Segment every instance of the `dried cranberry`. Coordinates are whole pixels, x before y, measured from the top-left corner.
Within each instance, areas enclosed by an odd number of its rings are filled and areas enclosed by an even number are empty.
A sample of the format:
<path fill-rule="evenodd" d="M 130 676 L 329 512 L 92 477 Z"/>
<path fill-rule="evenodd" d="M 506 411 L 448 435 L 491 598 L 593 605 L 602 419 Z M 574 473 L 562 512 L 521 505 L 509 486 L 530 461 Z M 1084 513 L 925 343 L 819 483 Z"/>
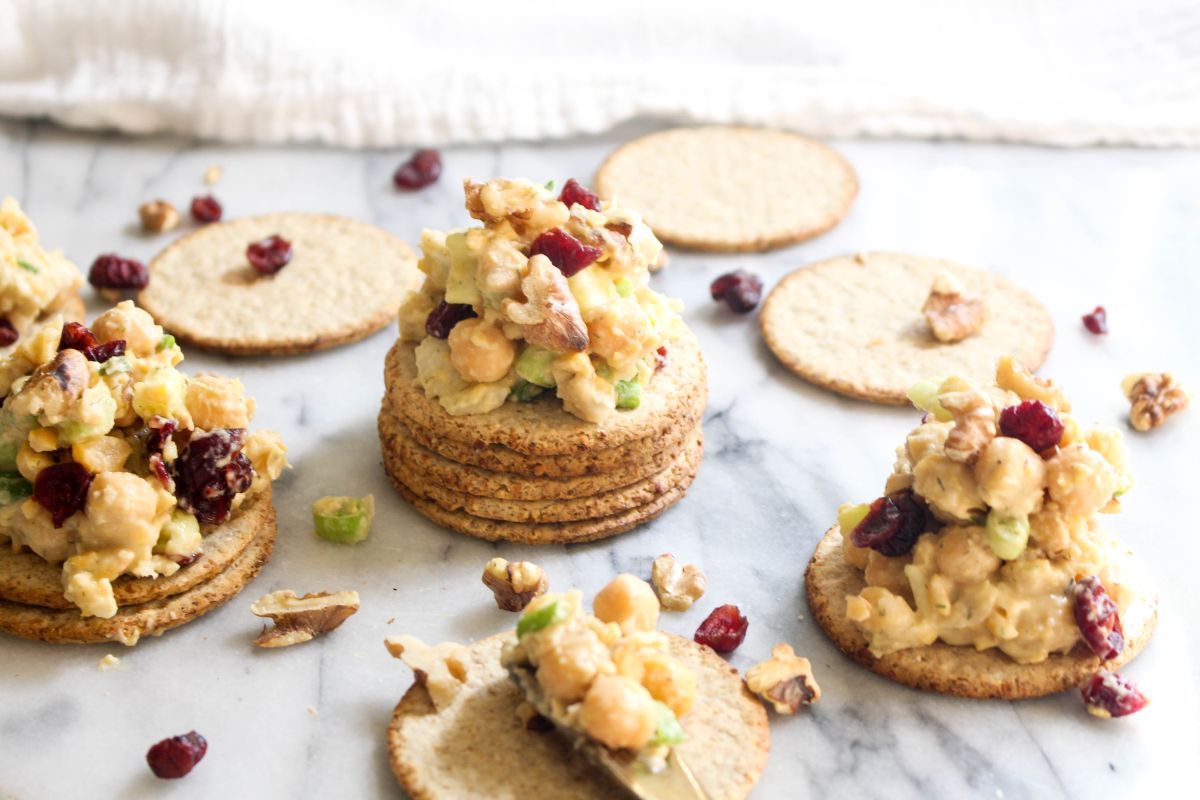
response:
<path fill-rule="evenodd" d="M 1108 594 L 1097 576 L 1093 575 L 1076 582 L 1072 588 L 1074 600 L 1074 616 L 1085 643 L 1103 662 L 1121 655 L 1124 645 L 1124 638 L 1117 605 Z"/>
<path fill-rule="evenodd" d="M 851 541 L 855 546 L 873 549 L 885 556 L 894 557 L 905 555 L 912 549 L 920 535 L 925 531 L 928 518 L 928 511 L 911 490 L 904 490 L 880 498 L 872 503 L 868 512 L 851 533 Z"/>
<path fill-rule="evenodd" d="M 544 256 L 567 277 L 571 277 L 596 261 L 603 253 L 602 248 L 584 244 L 560 228 L 554 228 L 543 233 L 533 240 L 529 253 L 530 257 L 540 254 Z"/>
<path fill-rule="evenodd" d="M 598 211 L 600 207 L 600 201 L 596 194 L 580 184 L 574 178 L 570 178 L 564 185 L 558 199 L 569 207 L 576 203 L 594 211 Z"/>
<path fill-rule="evenodd" d="M 665 368 L 668 362 L 668 349 L 665 345 L 657 348 L 655 355 L 655 367 L 656 371 Z"/>
<path fill-rule="evenodd" d="M 1082 320 L 1085 328 L 1093 334 L 1100 335 L 1108 334 L 1106 311 L 1103 306 L 1098 306 L 1090 313 L 1082 316 Z"/>
<path fill-rule="evenodd" d="M 15 343 L 19 337 L 19 333 L 15 327 L 8 318 L 0 318 L 0 347 L 6 347 Z"/>
<path fill-rule="evenodd" d="M 1089 712 L 1096 716 L 1107 717 L 1120 717 L 1135 713 L 1145 707 L 1150 702 L 1140 691 L 1134 682 L 1114 673 L 1101 669 L 1081 688 L 1081 696 Z"/>
<path fill-rule="evenodd" d="M 191 202 L 190 209 L 192 217 L 199 223 L 204 224 L 215 222 L 221 219 L 223 211 L 221 204 L 211 195 L 194 197 Z"/>
<path fill-rule="evenodd" d="M 409 159 L 398 167 L 393 176 L 393 182 L 398 189 L 413 190 L 423 188 L 437 181 L 442 171 L 442 163 L 440 153 L 433 149 L 422 149 L 416 151 Z"/>
<path fill-rule="evenodd" d="M 72 462 L 49 465 L 41 470 L 34 481 L 33 498 L 49 512 L 55 529 L 61 527 L 71 515 L 84 509 L 93 476 L 80 464 Z"/>
<path fill-rule="evenodd" d="M 163 779 L 175 779 L 185 777 L 202 760 L 207 751 L 207 740 L 195 730 L 185 734 L 164 739 L 151 747 L 146 754 L 147 763 L 156 776 Z"/>
<path fill-rule="evenodd" d="M 266 275 L 275 274 L 291 261 L 293 253 L 291 242 L 277 235 L 273 235 L 251 244 L 247 247 L 246 254 L 247 259 L 253 268 L 259 272 Z"/>
<path fill-rule="evenodd" d="M 147 286 L 149 279 L 148 269 L 142 262 L 111 253 L 98 256 L 91 265 L 88 276 L 89 283 L 94 287 L 100 289 L 129 290 L 139 290 Z"/>
<path fill-rule="evenodd" d="M 186 446 L 173 464 L 177 498 L 181 509 L 193 513 L 200 522 L 219 524 L 229 520 L 234 496 L 249 489 L 253 478 L 253 469 L 249 460 L 241 451 L 246 435 L 245 429 L 217 429 L 212 431 L 194 433 Z"/>
<path fill-rule="evenodd" d="M 1027 400 L 1015 405 L 1004 408 L 1000 416 L 1000 431 L 1003 436 L 1019 439 L 1036 452 L 1042 452 L 1055 446 L 1061 441 L 1064 430 L 1064 426 L 1054 409 L 1039 400 Z"/>
<path fill-rule="evenodd" d="M 710 284 L 710 296 L 716 301 L 724 301 L 730 309 L 736 313 L 742 314 L 750 312 L 757 306 L 761 299 L 763 286 L 761 280 L 756 276 L 741 270 L 721 275 Z"/>
<path fill-rule="evenodd" d="M 710 647 L 720 653 L 729 653 L 736 649 L 744 640 L 748 627 L 748 619 L 742 616 L 737 606 L 728 604 L 716 608 L 699 626 L 694 636 L 696 642 Z"/>
<path fill-rule="evenodd" d="M 108 342 L 100 343 L 91 330 L 80 323 L 74 322 L 69 322 L 64 325 L 59 344 L 59 350 L 74 349 L 82 353 L 86 359 L 99 363 L 103 363 L 114 357 L 124 355 L 126 348 L 126 340 L 115 340 Z"/>
<path fill-rule="evenodd" d="M 452 304 L 442 300 L 428 316 L 426 322 L 426 330 L 429 335 L 441 339 L 446 339 L 455 325 L 462 320 L 478 316 L 470 304 Z"/>

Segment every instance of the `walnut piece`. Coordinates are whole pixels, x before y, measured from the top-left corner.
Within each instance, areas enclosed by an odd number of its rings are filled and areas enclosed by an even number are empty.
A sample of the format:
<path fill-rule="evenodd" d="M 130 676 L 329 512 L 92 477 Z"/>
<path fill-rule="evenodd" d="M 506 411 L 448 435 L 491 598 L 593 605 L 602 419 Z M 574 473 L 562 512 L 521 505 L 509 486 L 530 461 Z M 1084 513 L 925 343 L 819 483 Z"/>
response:
<path fill-rule="evenodd" d="M 1122 388 L 1131 403 L 1129 419 L 1132 427 L 1138 431 L 1146 431 L 1159 426 L 1171 415 L 1186 408 L 1191 400 L 1189 394 L 1182 386 L 1178 384 L 1170 373 L 1141 373 L 1128 375 L 1122 382 Z"/>
<path fill-rule="evenodd" d="M 352 591 L 311 593 L 300 596 L 289 590 L 281 590 L 265 595 L 251 606 L 251 612 L 258 616 L 269 618 L 274 622 L 274 627 L 265 631 L 253 642 L 258 646 L 271 648 L 288 646 L 309 641 L 318 635 L 334 630 L 359 609 L 359 595 Z"/>
<path fill-rule="evenodd" d="M 588 330 L 582 319 L 580 309 L 563 273 L 541 254 L 529 258 L 527 275 L 521 280 L 521 291 L 525 298 L 524 304 L 508 297 L 502 301 L 501 310 L 508 319 L 522 326 L 522 332 L 526 341 L 557 354 L 586 351 L 590 342 Z"/>
<path fill-rule="evenodd" d="M 999 387 L 1015 393 L 1024 400 L 1039 400 L 1059 412 L 1070 412 L 1071 406 L 1062 389 L 1049 380 L 1039 379 L 1023 366 L 1010 356 L 1004 356 L 999 360 L 996 373 L 996 382 Z"/>
<path fill-rule="evenodd" d="M 797 656 L 789 644 L 778 644 L 772 651 L 771 658 L 752 667 L 744 674 L 748 689 L 771 704 L 778 714 L 793 715 L 800 707 L 818 701 L 821 695 L 820 689 L 816 682 L 808 659 Z"/>
<path fill-rule="evenodd" d="M 942 384 L 939 396 L 940 403 L 954 418 L 954 426 L 946 436 L 944 450 L 947 457 L 959 463 L 974 463 L 985 446 L 996 436 L 998 431 L 996 409 L 990 396 L 984 391 L 959 378 L 951 378 Z"/>
<path fill-rule="evenodd" d="M 494 558 L 485 565 L 481 581 L 492 590 L 498 607 L 508 611 L 522 611 L 534 597 L 544 594 L 548 588 L 548 582 L 543 570 L 533 563 L 524 561 L 511 563 L 502 558 Z"/>
<path fill-rule="evenodd" d="M 180 216 L 176 208 L 170 203 L 160 198 L 143 204 L 139 208 L 139 214 L 143 230 L 150 233 L 161 233 L 173 229 L 179 225 Z"/>
<path fill-rule="evenodd" d="M 934 337 L 940 342 L 949 343 L 961 341 L 979 330 L 987 319 L 987 307 L 985 301 L 975 298 L 968 298 L 963 295 L 961 285 L 951 276 L 944 274 L 937 277 L 922 310 Z"/>
<path fill-rule="evenodd" d="M 451 703 L 467 679 L 469 651 L 465 646 L 456 643 L 444 642 L 432 647 L 408 634 L 385 639 L 384 643 L 390 655 L 400 659 L 413 670 L 416 682 L 427 690 L 436 710 L 440 711 Z"/>
<path fill-rule="evenodd" d="M 692 564 L 680 565 L 672 554 L 666 553 L 655 559 L 652 566 L 652 585 L 658 595 L 661 606 L 664 610 L 683 611 L 691 607 L 693 603 L 703 595 L 706 589 L 706 576 L 701 569 Z"/>

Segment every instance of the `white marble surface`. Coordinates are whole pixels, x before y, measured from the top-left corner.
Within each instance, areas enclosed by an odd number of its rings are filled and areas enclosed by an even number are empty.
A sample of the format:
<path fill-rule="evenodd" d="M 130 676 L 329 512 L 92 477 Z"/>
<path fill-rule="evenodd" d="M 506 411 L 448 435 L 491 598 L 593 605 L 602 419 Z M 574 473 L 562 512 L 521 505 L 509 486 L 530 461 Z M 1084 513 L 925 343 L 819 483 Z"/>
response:
<path fill-rule="evenodd" d="M 706 568 L 711 589 L 697 609 L 663 619 L 665 629 L 687 635 L 715 603 L 738 602 L 751 620 L 748 639 L 731 661 L 742 668 L 783 639 L 814 660 L 825 695 L 811 711 L 774 723 L 771 759 L 756 797 L 801 797 L 1146 797 L 1192 773 L 1200 748 L 1197 686 L 1200 538 L 1190 485 L 1200 444 L 1200 409 L 1151 434 L 1129 436 L 1139 481 L 1117 523 L 1158 578 L 1163 610 L 1157 639 L 1129 671 L 1157 701 L 1141 714 L 1116 723 L 1090 719 L 1072 694 L 1019 703 L 966 701 L 913 692 L 852 665 L 827 643 L 804 608 L 801 570 L 841 501 L 875 497 L 913 413 L 845 400 L 809 386 L 780 367 L 761 344 L 754 320 L 729 316 L 706 299 L 708 281 L 731 267 L 751 268 L 772 284 L 789 269 L 818 258 L 859 249 L 898 249 L 950 257 L 995 268 L 1034 290 L 1054 311 L 1060 337 L 1045 371 L 1067 385 L 1082 417 L 1114 422 L 1124 413 L 1119 378 L 1134 369 L 1171 369 L 1200 389 L 1200 224 L 1200 154 L 1188 151 L 1065 151 L 942 143 L 842 143 L 860 174 L 863 194 L 845 224 L 812 243 L 759 256 L 675 255 L 657 286 L 682 299 L 711 366 L 711 399 L 705 423 L 708 454 L 689 496 L 659 521 L 609 542 L 542 549 L 483 543 L 434 527 L 392 493 L 381 469 L 375 433 L 382 358 L 393 337 L 391 329 L 359 344 L 300 359 L 228 360 L 191 353 L 186 366 L 216 368 L 241 376 L 259 402 L 258 424 L 281 430 L 296 466 L 279 484 L 280 540 L 273 560 L 245 594 L 191 625 L 136 646 L 53 646 L 8 639 L 0 640 L 0 798 L 141 797 L 398 797 L 382 745 L 391 707 L 411 679 L 380 645 L 385 635 L 407 631 L 429 640 L 470 640 L 513 623 L 478 582 L 482 564 L 495 554 L 536 560 L 547 568 L 555 586 L 596 590 L 617 570 L 647 573 L 651 558 L 667 549 Z M 185 205 L 212 162 L 226 170 L 216 190 L 230 216 L 287 209 L 338 212 L 370 220 L 414 242 L 421 228 L 463 224 L 459 180 L 464 176 L 589 177 L 606 152 L 635 128 L 590 141 L 450 150 L 442 183 L 420 194 L 397 194 L 389 184 L 398 153 L 212 148 L 188 142 L 87 137 L 22 123 L 0 123 L 0 192 L 20 198 L 50 245 L 61 247 L 84 269 L 100 251 L 149 257 L 165 240 L 141 238 L 133 224 L 137 203 L 159 195 Z M 330 637 L 281 652 L 256 651 L 249 643 L 261 625 L 247 610 L 252 598 L 277 588 L 360 591 L 363 610 Z M 380 501 L 374 534 L 357 548 L 324 543 L 312 537 L 308 503 L 318 495 L 368 492 Z M 209 756 L 186 780 L 165 786 L 150 776 L 142 756 L 154 740 L 195 728 L 209 738 Z M 1112 334 L 1099 340 L 1083 332 L 1078 316 L 1099 302 L 1108 305 Z M 109 651 L 122 657 L 120 671 L 100 672 L 96 662 Z"/>

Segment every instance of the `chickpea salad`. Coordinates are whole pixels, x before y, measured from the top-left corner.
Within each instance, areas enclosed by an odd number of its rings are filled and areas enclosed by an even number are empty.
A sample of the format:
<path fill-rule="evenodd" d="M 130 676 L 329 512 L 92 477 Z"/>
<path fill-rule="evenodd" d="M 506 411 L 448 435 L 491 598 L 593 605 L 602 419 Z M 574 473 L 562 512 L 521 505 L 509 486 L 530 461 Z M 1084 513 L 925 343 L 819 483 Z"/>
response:
<path fill-rule="evenodd" d="M 15 199 L 8 197 L 0 205 L 0 347 L 10 346 L 29 331 L 38 319 L 59 309 L 78 291 L 83 277 L 61 251 L 47 251 L 40 244 L 35 226 L 23 212 Z"/>
<path fill-rule="evenodd" d="M 582 595 L 578 590 L 535 597 L 518 621 L 515 638 L 503 648 L 502 663 L 508 668 L 531 672 L 555 726 L 580 734 L 612 750 L 629 750 L 651 769 L 662 765 L 671 747 L 685 741 L 679 720 L 694 706 L 698 677 L 669 653 L 667 636 L 656 630 L 660 604 L 649 584 L 632 575 L 619 575 L 595 596 L 592 615 L 582 609 Z"/>
<path fill-rule="evenodd" d="M 62 562 L 64 595 L 86 616 L 109 618 L 118 613 L 111 582 L 123 575 L 142 577 L 170 576 L 202 554 L 204 545 L 200 524 L 224 524 L 249 492 L 264 488 L 286 467 L 286 449 L 276 432 L 247 430 L 255 408 L 240 381 L 209 374 L 186 375 L 175 367 L 184 359 L 178 344 L 145 312 L 127 300 L 99 316 L 90 328 L 52 316 L 0 359 L 0 535 L 7 538 L 15 552 L 26 547 L 50 563 Z"/>
<path fill-rule="evenodd" d="M 619 410 L 637 408 L 657 368 L 664 363 L 670 343 L 683 329 L 678 305 L 648 286 L 650 270 L 662 254 L 662 246 L 636 212 L 597 197 L 572 179 L 556 197 L 549 187 L 518 179 L 497 179 L 485 183 L 465 182 L 466 209 L 483 227 L 444 232 L 427 230 L 422 233 L 420 268 L 426 276 L 423 286 L 406 300 L 398 316 L 402 340 L 416 343 L 415 358 L 419 379 L 427 395 L 453 415 L 488 413 L 508 402 L 529 402 L 552 389 L 566 411 L 588 422 L 600 422 Z"/>
<path fill-rule="evenodd" d="M 1103 661 L 1120 654 L 1124 641 L 1118 617 L 1138 598 L 1126 549 L 1104 526 L 1100 515 L 1119 512 L 1119 497 L 1133 486 L 1120 431 L 1103 425 L 1085 429 L 1070 416 L 1071 407 L 1064 393 L 1051 382 L 1038 379 L 1010 358 L 1000 360 L 994 384 L 981 385 L 962 378 L 922 382 L 909 392 L 915 406 L 927 413 L 900 448 L 883 497 L 870 504 L 843 506 L 839 513 L 846 563 L 863 571 L 867 588 L 847 599 L 847 616 L 863 632 L 875 657 L 937 641 L 984 650 L 994 647 L 1019 663 L 1036 663 L 1085 643 Z"/>

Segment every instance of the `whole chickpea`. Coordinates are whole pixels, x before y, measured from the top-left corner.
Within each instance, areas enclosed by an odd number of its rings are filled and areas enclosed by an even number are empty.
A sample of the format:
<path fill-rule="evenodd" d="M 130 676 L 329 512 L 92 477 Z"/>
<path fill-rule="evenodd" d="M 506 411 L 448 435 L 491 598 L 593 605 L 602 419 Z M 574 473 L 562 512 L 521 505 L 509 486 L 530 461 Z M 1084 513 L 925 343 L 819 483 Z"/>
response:
<path fill-rule="evenodd" d="M 991 440 L 982 451 L 974 467 L 974 472 L 981 496 L 989 506 L 1007 516 L 1026 516 L 1040 510 L 1043 501 L 1046 467 L 1041 457 L 1022 441 L 1008 437 L 998 437 Z"/>
<path fill-rule="evenodd" d="M 657 710 L 650 692 L 640 684 L 628 678 L 615 675 L 602 675 L 594 681 L 580 708 L 580 721 L 585 731 L 592 737 L 608 747 L 616 749 L 622 748 L 637 749 L 647 744 L 657 730 Z"/>
<path fill-rule="evenodd" d="M 965 583 L 974 583 L 987 579 L 1000 565 L 1000 559 L 989 549 L 985 530 L 978 526 L 947 528 L 938 538 L 935 560 L 938 571 L 955 581 Z"/>
<path fill-rule="evenodd" d="M 643 675 L 641 683 L 655 699 L 666 704 L 679 718 L 691 709 L 695 699 L 697 678 L 694 672 L 686 668 L 669 653 L 656 653 L 648 654 L 643 663 Z"/>
<path fill-rule="evenodd" d="M 613 622 L 619 625 L 623 633 L 628 634 L 635 631 L 650 631 L 656 628 L 660 606 L 658 599 L 648 583 L 630 574 L 626 573 L 617 576 L 597 594 L 593 602 L 593 609 L 596 617 L 605 622 Z"/>
<path fill-rule="evenodd" d="M 488 383 L 500 380 L 507 374 L 516 356 L 516 345 L 506 337 L 499 327 L 478 318 L 462 320 L 452 329 L 448 338 L 452 364 L 463 379 L 473 383 Z"/>
<path fill-rule="evenodd" d="M 557 646 L 544 652 L 538 664 L 537 678 L 542 687 L 551 697 L 566 703 L 572 703 L 582 699 L 601 667 L 609 661 L 608 650 L 591 630 L 584 628 L 577 628 L 564 632 L 557 642 Z"/>

